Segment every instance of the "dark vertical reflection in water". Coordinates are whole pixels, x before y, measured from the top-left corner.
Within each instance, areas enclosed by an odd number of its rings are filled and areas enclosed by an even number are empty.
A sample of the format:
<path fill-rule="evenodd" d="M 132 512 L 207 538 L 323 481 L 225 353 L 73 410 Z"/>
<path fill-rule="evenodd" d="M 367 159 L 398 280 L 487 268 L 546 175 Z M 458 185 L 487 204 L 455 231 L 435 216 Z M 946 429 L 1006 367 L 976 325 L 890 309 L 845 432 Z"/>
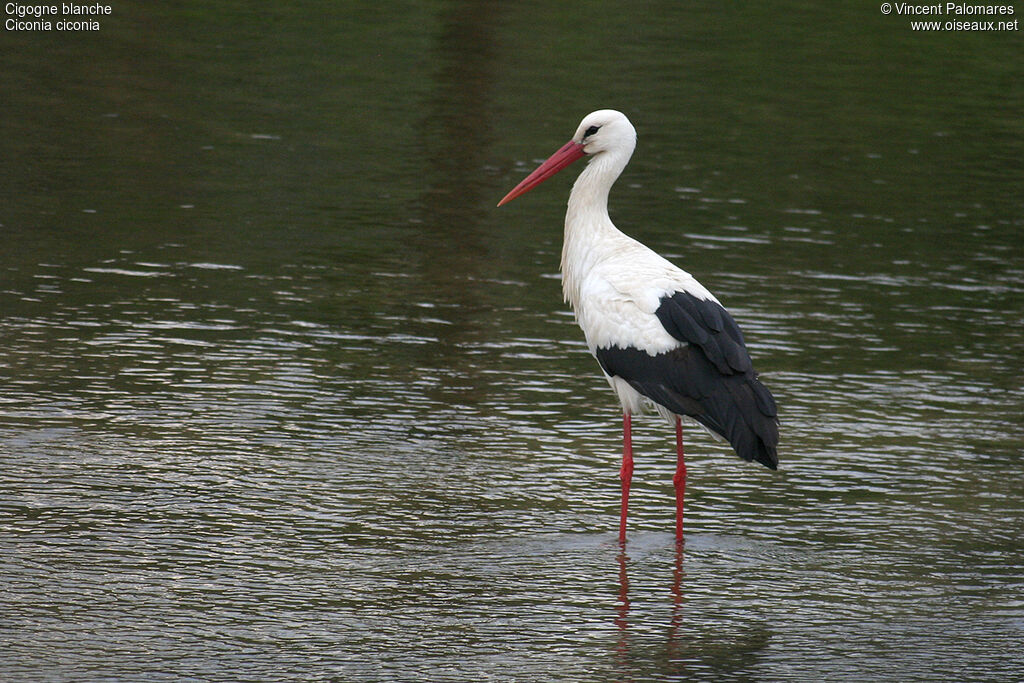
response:
<path fill-rule="evenodd" d="M 434 46 L 438 69 L 433 78 L 433 87 L 425 105 L 426 113 L 417 126 L 416 152 L 423 155 L 427 163 L 427 183 L 417 203 L 417 214 L 422 223 L 414 233 L 412 254 L 419 254 L 423 277 L 436 288 L 449 293 L 475 295 L 465 288 L 451 290 L 452 273 L 472 276 L 478 273 L 486 248 L 484 210 L 486 196 L 492 185 L 485 171 L 492 152 L 495 114 L 492 99 L 494 84 L 493 63 L 496 56 L 496 22 L 500 19 L 501 6 L 486 2 L 452 4 L 441 15 L 441 27 Z M 468 300 L 472 311 L 480 301 Z"/>
<path fill-rule="evenodd" d="M 493 144 L 494 108 L 492 103 L 497 36 L 496 27 L 502 10 L 501 3 L 471 2 L 450 4 L 440 14 L 441 25 L 433 45 L 437 68 L 412 149 L 426 159 L 426 181 L 423 194 L 416 200 L 414 227 L 404 252 L 417 275 L 418 297 L 443 305 L 446 324 L 438 326 L 438 343 L 424 348 L 422 363 L 439 369 L 463 371 L 462 377 L 452 377 L 450 372 L 442 372 L 442 385 L 479 386 L 480 380 L 473 367 L 454 360 L 464 355 L 466 342 L 478 339 L 479 322 L 489 307 L 481 281 L 486 282 L 490 238 L 483 208 L 491 185 L 485 171 Z M 453 287 L 453 277 L 462 284 Z"/>

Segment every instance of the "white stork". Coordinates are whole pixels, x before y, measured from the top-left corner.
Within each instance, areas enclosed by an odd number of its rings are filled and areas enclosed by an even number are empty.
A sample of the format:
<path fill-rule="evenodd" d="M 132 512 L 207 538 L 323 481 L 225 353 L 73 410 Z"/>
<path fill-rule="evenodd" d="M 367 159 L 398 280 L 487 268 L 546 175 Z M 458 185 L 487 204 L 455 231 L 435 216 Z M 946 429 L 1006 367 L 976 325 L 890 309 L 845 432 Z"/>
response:
<path fill-rule="evenodd" d="M 620 401 L 623 412 L 623 459 L 620 475 L 622 490 L 619 542 L 625 543 L 628 497 L 632 474 L 631 417 L 650 404 L 675 426 L 678 465 L 673 479 L 676 495 L 676 540 L 681 543 L 686 471 L 683 448 L 681 416 L 687 416 L 728 441 L 740 457 L 776 469 L 779 436 L 776 404 L 770 391 L 758 380 L 738 325 L 716 298 L 698 280 L 615 227 L 606 210 L 610 188 L 625 168 L 636 146 L 636 131 L 625 115 L 615 110 L 600 110 L 585 116 L 572 138 L 504 197 L 498 207 L 523 194 L 582 157 L 589 156 L 588 164 L 576 181 L 568 199 L 561 264 L 564 298 L 570 303 L 590 349 Z"/>

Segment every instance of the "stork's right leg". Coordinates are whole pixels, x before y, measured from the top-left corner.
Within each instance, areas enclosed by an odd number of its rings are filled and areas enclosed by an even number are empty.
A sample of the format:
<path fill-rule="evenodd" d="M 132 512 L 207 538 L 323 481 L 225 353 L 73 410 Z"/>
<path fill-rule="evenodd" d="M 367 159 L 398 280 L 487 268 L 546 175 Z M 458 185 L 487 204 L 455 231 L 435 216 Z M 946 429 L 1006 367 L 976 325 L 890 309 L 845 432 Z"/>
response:
<path fill-rule="evenodd" d="M 633 469 L 633 462 L 631 440 L 631 415 L 627 411 L 623 416 L 623 455 L 622 466 L 620 470 L 620 477 L 622 489 L 619 539 L 620 545 L 625 543 L 629 491 Z"/>
<path fill-rule="evenodd" d="M 675 422 L 677 453 L 677 468 L 673 480 L 675 488 L 676 502 L 676 539 L 677 543 L 682 543 L 683 539 L 683 513 L 687 471 L 685 463 L 682 428 L 680 417 L 676 415 Z"/>

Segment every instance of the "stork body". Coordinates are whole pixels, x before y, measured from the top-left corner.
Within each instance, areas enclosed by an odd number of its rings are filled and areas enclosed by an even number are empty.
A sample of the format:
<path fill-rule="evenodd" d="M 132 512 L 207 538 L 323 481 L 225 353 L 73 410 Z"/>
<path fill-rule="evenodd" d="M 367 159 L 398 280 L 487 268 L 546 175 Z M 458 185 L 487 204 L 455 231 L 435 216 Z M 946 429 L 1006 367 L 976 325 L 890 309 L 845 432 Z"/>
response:
<path fill-rule="evenodd" d="M 564 298 L 571 304 L 589 347 L 622 405 L 624 435 L 620 540 L 624 543 L 630 481 L 632 473 L 631 418 L 650 404 L 674 425 L 677 439 L 676 502 L 676 538 L 681 541 L 686 472 L 680 418 L 686 415 L 727 440 L 741 458 L 777 468 L 778 423 L 775 401 L 755 373 L 739 327 L 718 300 L 692 276 L 615 227 L 607 211 L 608 192 L 629 161 L 635 147 L 637 133 L 623 113 L 603 109 L 585 117 L 571 140 L 503 198 L 499 206 L 526 192 L 584 155 L 590 160 L 572 188 L 566 214 L 561 265 Z"/>

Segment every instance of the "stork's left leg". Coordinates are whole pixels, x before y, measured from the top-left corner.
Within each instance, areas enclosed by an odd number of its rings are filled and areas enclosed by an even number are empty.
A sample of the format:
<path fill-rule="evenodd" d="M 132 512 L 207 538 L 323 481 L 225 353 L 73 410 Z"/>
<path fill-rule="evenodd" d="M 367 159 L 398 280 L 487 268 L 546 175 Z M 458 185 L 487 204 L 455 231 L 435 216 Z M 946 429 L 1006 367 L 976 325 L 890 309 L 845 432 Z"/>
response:
<path fill-rule="evenodd" d="M 620 471 L 621 489 L 621 507 L 619 537 L 619 544 L 625 544 L 629 493 L 633 469 L 633 462 L 631 438 L 631 415 L 628 411 L 623 414 L 623 459 Z"/>
<path fill-rule="evenodd" d="M 675 488 L 676 504 L 676 539 L 677 543 L 683 542 L 683 510 L 686 480 L 686 468 L 684 454 L 681 418 L 676 416 L 675 421 L 677 456 L 677 468 L 673 480 Z"/>

